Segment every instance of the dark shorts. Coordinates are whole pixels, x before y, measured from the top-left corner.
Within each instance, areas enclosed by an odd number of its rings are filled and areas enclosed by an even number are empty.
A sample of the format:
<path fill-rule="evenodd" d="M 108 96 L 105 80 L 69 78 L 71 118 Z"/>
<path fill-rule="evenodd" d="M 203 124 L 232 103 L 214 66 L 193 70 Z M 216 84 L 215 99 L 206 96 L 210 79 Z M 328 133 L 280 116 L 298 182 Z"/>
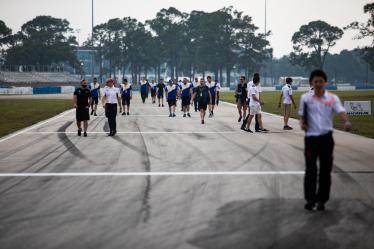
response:
<path fill-rule="evenodd" d="M 191 97 L 187 96 L 182 96 L 182 106 L 189 106 L 191 101 Z"/>
<path fill-rule="evenodd" d="M 76 110 L 76 119 L 78 122 L 90 120 L 89 109 L 88 107 L 77 107 Z"/>
<path fill-rule="evenodd" d="M 151 90 L 151 97 L 155 97 L 156 95 L 156 90 Z"/>
<path fill-rule="evenodd" d="M 211 104 L 214 106 L 216 103 L 216 98 L 217 97 L 213 96 L 211 98 Z"/>
<path fill-rule="evenodd" d="M 122 105 L 130 106 L 130 97 L 126 97 L 122 96 Z"/>
<path fill-rule="evenodd" d="M 238 98 L 236 101 L 238 107 L 240 107 L 247 108 L 248 106 L 247 100 L 246 99 Z"/>
<path fill-rule="evenodd" d="M 97 105 L 99 100 L 99 98 L 97 97 L 92 97 L 92 104 L 93 104 Z"/>
<path fill-rule="evenodd" d="M 207 106 L 209 104 L 205 101 L 198 101 L 198 110 L 207 110 Z"/>
<path fill-rule="evenodd" d="M 169 107 L 174 106 L 176 106 L 176 100 L 169 100 L 167 101 L 169 106 Z"/>
<path fill-rule="evenodd" d="M 158 92 L 157 97 L 160 99 L 164 97 L 164 93 L 162 92 Z"/>

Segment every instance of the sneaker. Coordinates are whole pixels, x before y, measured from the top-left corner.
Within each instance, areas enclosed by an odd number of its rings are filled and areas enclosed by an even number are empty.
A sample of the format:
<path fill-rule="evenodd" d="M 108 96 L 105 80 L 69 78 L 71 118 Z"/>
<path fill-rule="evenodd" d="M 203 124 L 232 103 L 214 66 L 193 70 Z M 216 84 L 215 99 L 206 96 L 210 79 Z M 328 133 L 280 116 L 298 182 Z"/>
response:
<path fill-rule="evenodd" d="M 161 107 L 160 103 L 158 106 Z"/>
<path fill-rule="evenodd" d="M 240 129 L 244 131 L 246 131 L 246 129 L 245 125 L 242 125 Z"/>
<path fill-rule="evenodd" d="M 117 132 L 118 131 L 113 131 L 112 134 L 113 137 Z"/>
<path fill-rule="evenodd" d="M 315 206 L 315 205 L 316 204 L 309 202 L 305 204 L 304 209 L 309 211 L 313 211 L 313 210 Z"/>
<path fill-rule="evenodd" d="M 256 129 L 255 132 L 259 132 L 258 133 L 262 132 L 262 129 Z"/>
<path fill-rule="evenodd" d="M 325 207 L 324 203 L 318 203 L 317 206 L 317 211 L 325 211 Z"/>
<path fill-rule="evenodd" d="M 81 136 L 82 131 L 79 129 L 78 130 L 78 136 Z"/>
<path fill-rule="evenodd" d="M 173 117 L 176 117 L 176 115 L 177 114 L 173 113 Z"/>
<path fill-rule="evenodd" d="M 211 117 L 213 116 L 211 112 L 209 115 L 209 118 L 213 118 Z"/>
<path fill-rule="evenodd" d="M 108 134 L 108 136 L 113 136 L 113 132 L 111 130 Z"/>
<path fill-rule="evenodd" d="M 292 130 L 293 128 L 287 125 L 283 127 L 283 130 Z"/>
<path fill-rule="evenodd" d="M 130 115 L 129 111 L 128 113 L 127 111 L 127 115 Z"/>
<path fill-rule="evenodd" d="M 126 115 L 125 111 L 124 113 L 123 111 L 122 115 Z"/>
<path fill-rule="evenodd" d="M 169 117 L 172 117 L 172 114 L 170 112 Z"/>
<path fill-rule="evenodd" d="M 83 135 L 85 137 L 87 137 L 87 132 L 84 132 Z"/>
<path fill-rule="evenodd" d="M 95 111 L 94 116 L 98 116 L 97 115 Z"/>
<path fill-rule="evenodd" d="M 184 114 L 183 117 L 186 117 L 186 114 Z"/>
<path fill-rule="evenodd" d="M 162 104 L 162 107 L 164 107 L 164 104 Z"/>
<path fill-rule="evenodd" d="M 240 116 L 238 120 L 238 122 L 241 122 L 242 120 L 242 116 Z"/>
<path fill-rule="evenodd" d="M 94 112 L 94 111 L 92 109 L 91 114 L 92 116 Z"/>
<path fill-rule="evenodd" d="M 187 116 L 190 117 L 191 117 L 190 113 L 187 113 Z"/>
<path fill-rule="evenodd" d="M 264 129 L 261 129 L 262 132 L 269 132 L 269 130 L 262 128 Z"/>
<path fill-rule="evenodd" d="M 204 120 L 201 120 L 201 124 L 205 124 Z"/>
<path fill-rule="evenodd" d="M 254 132 L 250 129 L 245 129 L 246 132 L 252 133 Z"/>

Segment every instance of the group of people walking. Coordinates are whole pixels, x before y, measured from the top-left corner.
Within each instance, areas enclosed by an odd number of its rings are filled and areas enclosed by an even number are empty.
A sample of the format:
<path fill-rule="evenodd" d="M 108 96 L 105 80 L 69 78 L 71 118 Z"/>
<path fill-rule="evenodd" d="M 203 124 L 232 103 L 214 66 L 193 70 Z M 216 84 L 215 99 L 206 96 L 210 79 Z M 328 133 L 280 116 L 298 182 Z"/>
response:
<path fill-rule="evenodd" d="M 156 104 L 156 97 L 158 100 L 158 107 L 164 107 L 164 100 L 165 98 L 169 108 L 169 117 L 176 117 L 176 109 L 178 100 L 181 100 L 181 110 L 183 113 L 183 117 L 191 117 L 190 106 L 194 106 L 195 112 L 200 111 L 201 115 L 201 123 L 205 124 L 205 114 L 207 109 L 209 108 L 209 116 L 210 118 L 214 116 L 214 107 L 219 104 L 219 92 L 221 88 L 219 83 L 217 81 L 213 82 L 211 76 L 209 76 L 205 79 L 201 77 L 200 81 L 197 77 L 192 83 L 186 78 L 177 82 L 176 80 L 170 80 L 165 84 L 163 79 L 160 79 L 157 85 L 153 79 L 150 84 L 145 78 L 140 81 L 140 93 L 143 104 L 145 103 L 150 92 L 153 104 Z"/>
<path fill-rule="evenodd" d="M 183 113 L 183 117 L 191 117 L 190 110 L 190 105 L 194 106 L 195 112 L 200 111 L 201 123 L 205 123 L 206 110 L 209 108 L 209 117 L 214 117 L 214 108 L 219 102 L 220 83 L 216 82 L 212 82 L 212 78 L 208 76 L 206 82 L 203 77 L 199 81 L 196 77 L 194 82 L 190 83 L 186 77 L 181 81 L 169 80 L 166 86 L 162 78 L 156 85 L 154 79 L 149 83 L 146 79 L 142 79 L 139 83 L 140 90 L 140 94 L 143 104 L 151 93 L 152 103 L 156 104 L 157 97 L 159 107 L 164 107 L 164 99 L 166 99 L 169 109 L 169 117 L 177 117 L 175 112 L 178 100 L 181 100 L 181 110 Z M 97 81 L 96 77 L 89 86 L 86 80 L 81 80 L 81 86 L 74 91 L 74 106 L 76 109 L 76 117 L 78 129 L 78 136 L 87 136 L 88 121 L 90 118 L 89 108 L 91 107 L 91 115 L 97 116 L 97 108 L 100 98 L 101 98 L 106 117 L 108 118 L 109 130 L 108 136 L 113 136 L 117 133 L 116 126 L 116 118 L 119 106 L 119 112 L 123 115 L 130 115 L 130 104 L 133 93 L 132 85 L 125 78 L 118 88 L 113 79 L 108 79 L 101 95 L 100 85 Z"/>
<path fill-rule="evenodd" d="M 310 91 L 302 95 L 299 106 L 300 126 L 305 132 L 305 149 L 304 153 L 306 165 L 304 183 L 304 195 L 306 202 L 304 208 L 308 210 L 316 209 L 320 211 L 325 210 L 325 204 L 329 199 L 331 183 L 331 174 L 333 163 L 333 157 L 334 141 L 332 136 L 333 128 L 332 118 L 334 113 L 338 113 L 346 131 L 350 130 L 352 126 L 348 119 L 346 112 L 339 98 L 325 89 L 327 82 L 327 74 L 321 70 L 316 70 L 311 73 L 309 80 L 311 86 Z M 201 124 L 204 124 L 207 108 L 209 112 L 209 117 L 214 117 L 214 108 L 219 102 L 219 94 L 220 86 L 218 82 L 213 82 L 209 75 L 206 80 L 195 78 L 194 82 L 189 82 L 186 78 L 179 82 L 169 80 L 166 86 L 162 78 L 157 84 L 153 79 L 150 84 L 145 78 L 140 83 L 140 93 L 143 104 L 151 92 L 152 103 L 156 105 L 156 97 L 158 101 L 158 107 L 164 107 L 164 97 L 169 105 L 169 117 L 176 117 L 175 112 L 178 100 L 181 99 L 181 109 L 184 117 L 191 117 L 190 106 L 194 106 L 195 112 L 200 111 Z M 91 105 L 91 115 L 96 115 L 97 107 L 100 97 L 108 119 L 109 129 L 109 136 L 114 136 L 116 132 L 116 116 L 118 111 L 124 115 L 130 115 L 130 102 L 132 98 L 132 86 L 125 78 L 119 88 L 115 87 L 113 80 L 109 79 L 100 96 L 100 87 L 95 77 L 89 86 L 85 80 L 81 80 L 81 87 L 76 89 L 74 93 L 74 104 L 78 129 L 78 136 L 87 136 L 88 121 L 90 117 L 89 109 Z M 251 81 L 247 81 L 245 76 L 240 76 L 240 83 L 236 86 L 235 95 L 239 117 L 238 122 L 242 122 L 241 129 L 252 134 L 251 123 L 255 118 L 255 132 L 269 132 L 264 127 L 261 114 L 264 103 L 261 97 L 262 89 L 260 83 L 260 75 L 256 73 Z M 292 105 L 297 108 L 293 95 L 292 84 L 292 78 L 287 78 L 286 83 L 282 88 L 278 104 L 279 109 L 283 105 L 284 123 L 283 130 L 289 130 L 294 129 L 288 124 L 291 113 Z M 317 159 L 319 159 L 319 171 L 317 165 Z"/>

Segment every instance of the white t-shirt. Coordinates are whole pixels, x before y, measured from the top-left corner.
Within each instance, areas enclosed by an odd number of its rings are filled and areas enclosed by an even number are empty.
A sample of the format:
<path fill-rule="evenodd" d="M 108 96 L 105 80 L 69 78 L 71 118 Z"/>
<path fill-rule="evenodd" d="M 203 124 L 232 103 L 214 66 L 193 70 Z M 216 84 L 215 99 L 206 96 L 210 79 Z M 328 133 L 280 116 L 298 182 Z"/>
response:
<path fill-rule="evenodd" d="M 291 85 L 287 84 L 285 84 L 282 89 L 283 99 L 283 103 L 286 104 L 292 104 L 292 101 L 290 97 L 293 94 Z"/>
<path fill-rule="evenodd" d="M 300 100 L 299 113 L 300 116 L 304 116 L 306 111 L 307 124 L 308 128 L 306 134 L 307 137 L 312 136 L 319 136 L 324 135 L 328 133 L 333 130 L 333 113 L 340 113 L 346 111 L 342 105 L 340 100 L 338 96 L 326 91 L 322 97 L 318 97 L 314 94 L 307 93 L 303 94 Z M 304 109 L 307 108 L 307 110 Z"/>
<path fill-rule="evenodd" d="M 110 87 L 106 86 L 105 88 L 104 86 L 104 96 L 106 96 L 106 103 L 113 104 L 118 104 L 118 101 L 117 96 L 120 96 L 120 89 L 113 86 L 114 87 Z"/>
<path fill-rule="evenodd" d="M 120 83 L 122 84 L 120 85 L 123 92 L 124 91 L 130 88 L 131 86 L 131 85 L 129 82 L 126 86 L 124 83 Z"/>
<path fill-rule="evenodd" d="M 219 82 L 217 82 L 216 86 L 216 90 L 218 93 L 221 89 L 221 86 Z"/>
<path fill-rule="evenodd" d="M 248 90 L 248 94 L 250 101 L 249 106 L 254 107 L 260 106 L 260 102 L 254 100 L 253 95 L 255 95 L 257 99 L 259 99 L 261 90 L 261 87 L 259 87 L 254 84 L 250 85 Z"/>

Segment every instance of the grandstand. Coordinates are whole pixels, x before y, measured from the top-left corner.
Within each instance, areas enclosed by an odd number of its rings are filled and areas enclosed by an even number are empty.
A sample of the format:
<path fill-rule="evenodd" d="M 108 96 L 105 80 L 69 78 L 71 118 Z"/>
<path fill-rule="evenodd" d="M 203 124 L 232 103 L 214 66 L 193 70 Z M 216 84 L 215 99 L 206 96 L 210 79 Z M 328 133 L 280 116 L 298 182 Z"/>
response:
<path fill-rule="evenodd" d="M 38 86 L 64 86 L 75 85 L 79 83 L 81 77 L 65 72 L 20 72 L 0 71 L 0 85 L 3 87 L 22 87 L 27 86 L 31 87 Z"/>

